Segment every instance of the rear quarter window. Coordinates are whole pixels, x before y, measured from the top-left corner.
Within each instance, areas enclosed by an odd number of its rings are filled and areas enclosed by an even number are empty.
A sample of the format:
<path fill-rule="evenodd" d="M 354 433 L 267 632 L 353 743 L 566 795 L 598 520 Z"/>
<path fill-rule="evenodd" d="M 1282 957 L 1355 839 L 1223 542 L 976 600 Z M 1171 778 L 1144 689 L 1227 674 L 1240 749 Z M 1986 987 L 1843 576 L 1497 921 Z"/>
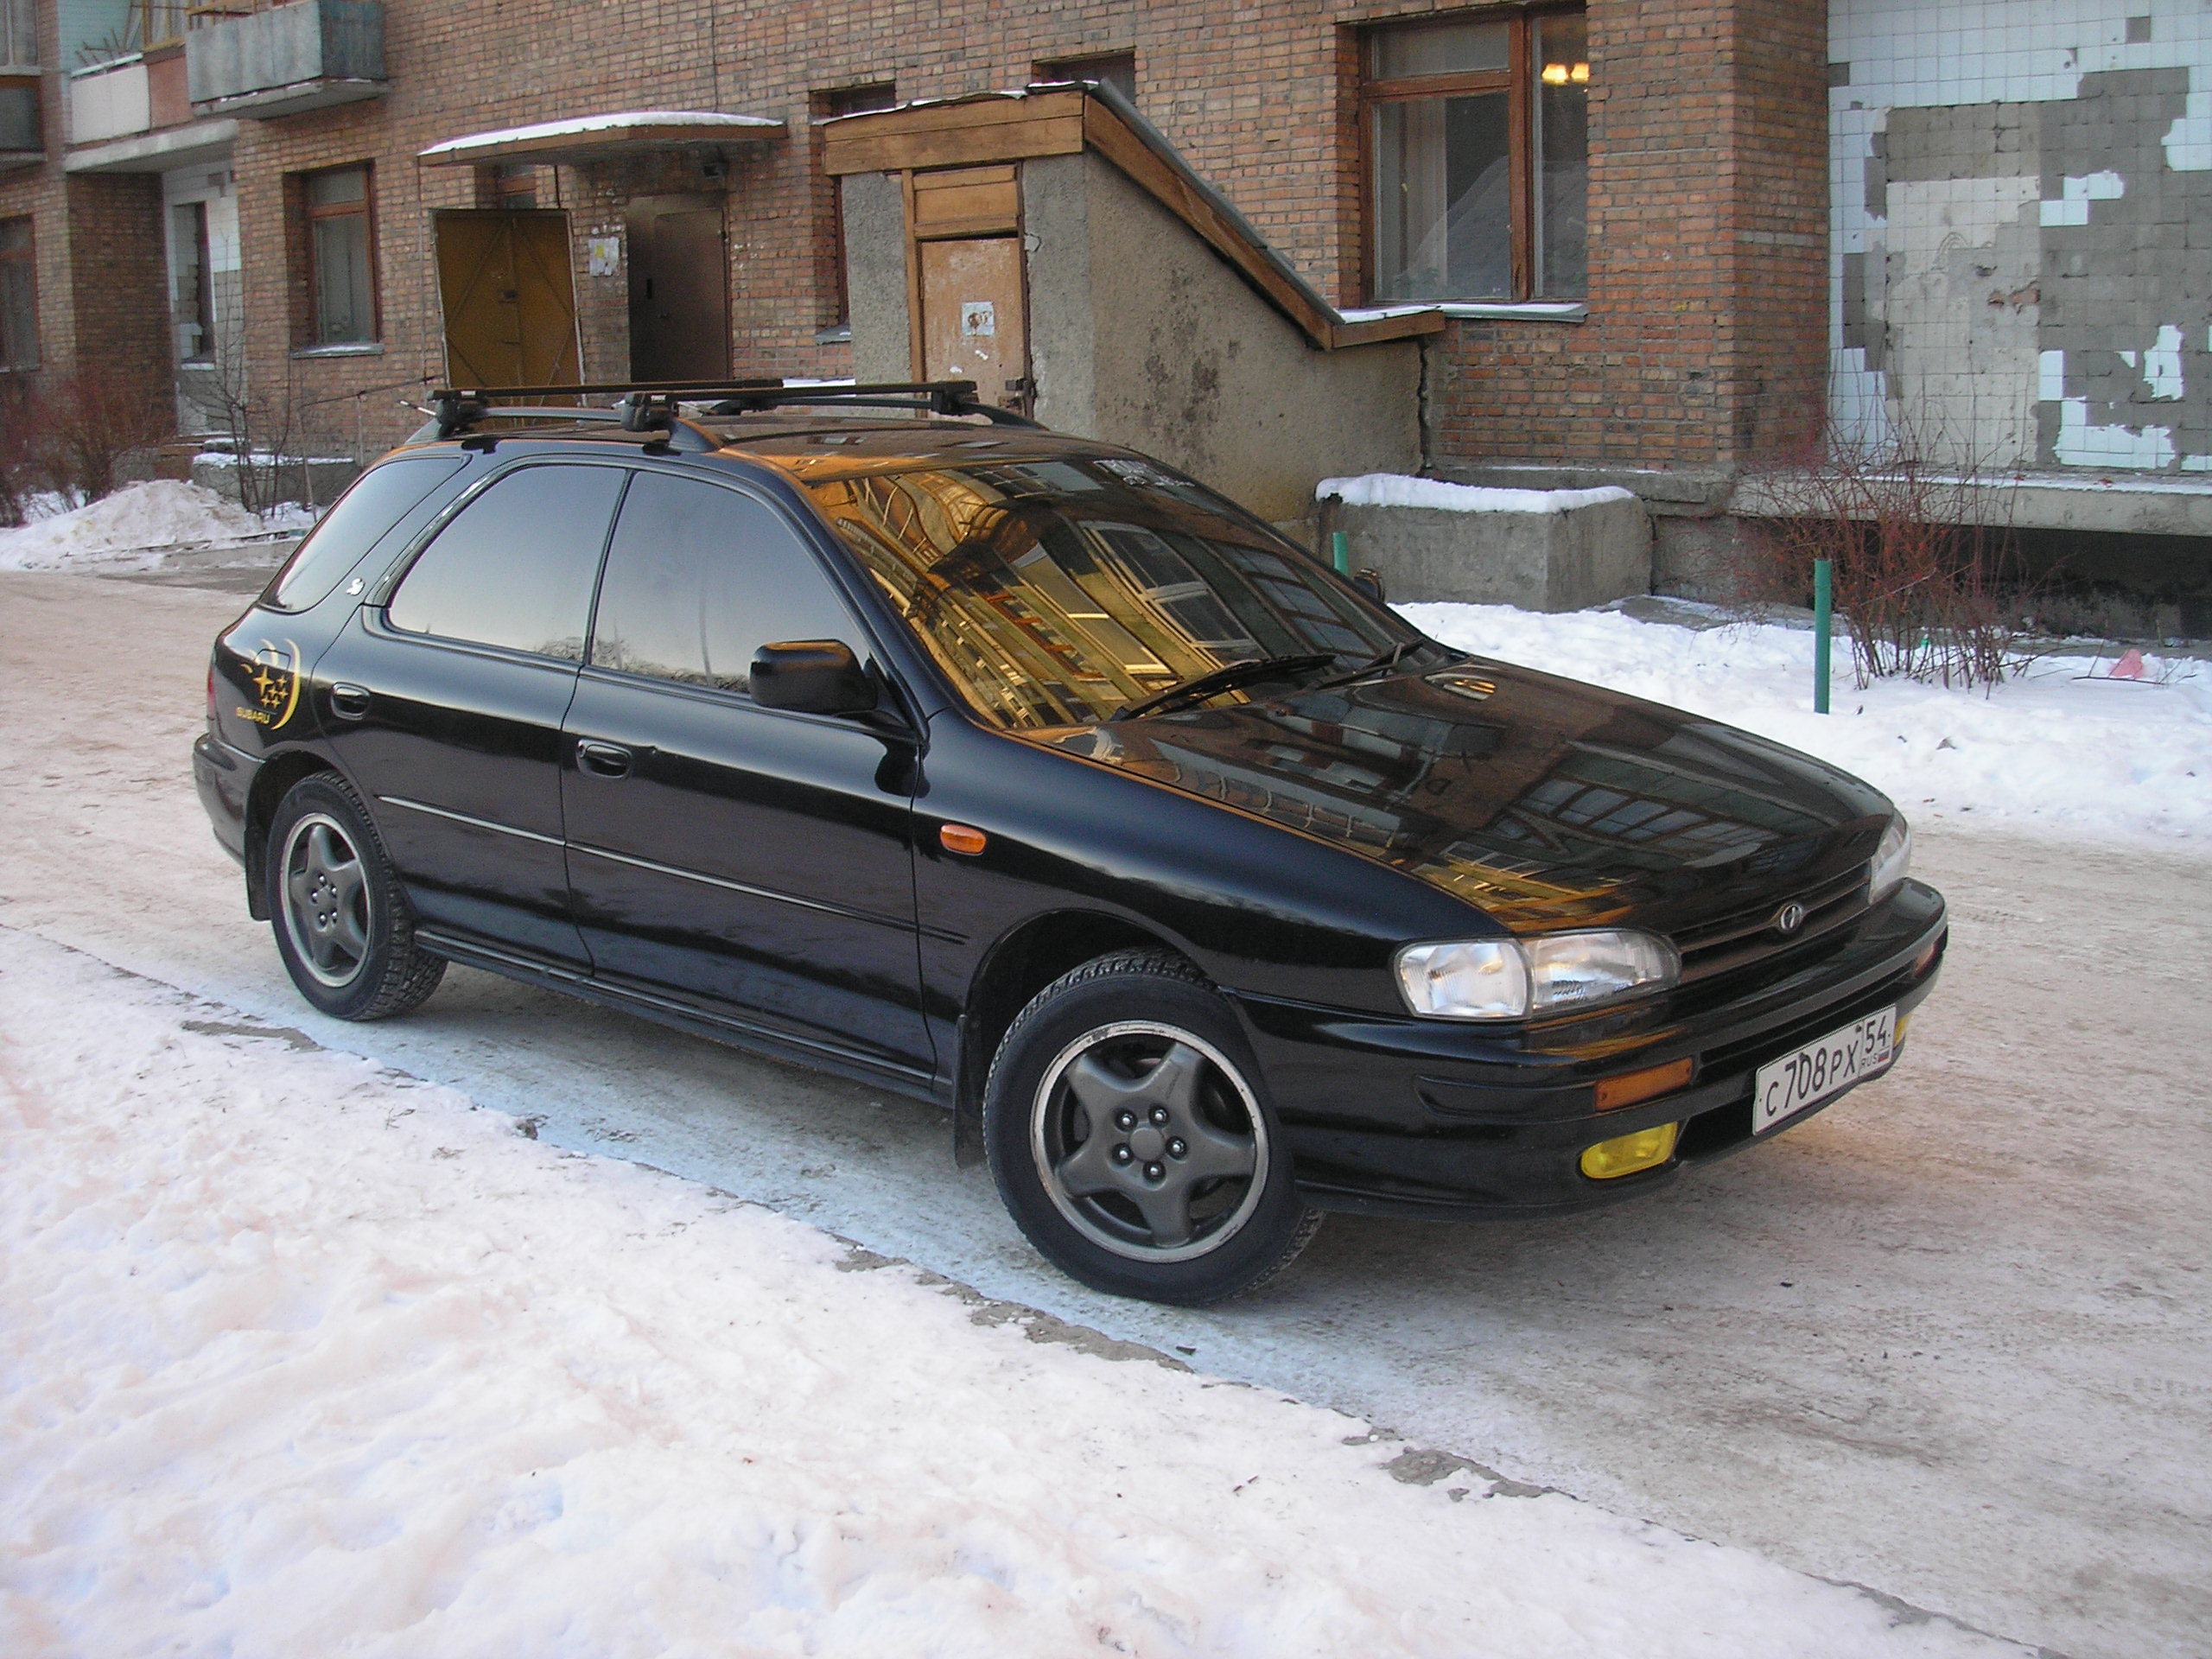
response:
<path fill-rule="evenodd" d="M 391 460 L 364 473 L 334 503 L 275 578 L 261 602 L 267 607 L 288 613 L 305 611 L 320 603 L 397 522 L 464 465 L 459 455 L 442 454 Z"/>

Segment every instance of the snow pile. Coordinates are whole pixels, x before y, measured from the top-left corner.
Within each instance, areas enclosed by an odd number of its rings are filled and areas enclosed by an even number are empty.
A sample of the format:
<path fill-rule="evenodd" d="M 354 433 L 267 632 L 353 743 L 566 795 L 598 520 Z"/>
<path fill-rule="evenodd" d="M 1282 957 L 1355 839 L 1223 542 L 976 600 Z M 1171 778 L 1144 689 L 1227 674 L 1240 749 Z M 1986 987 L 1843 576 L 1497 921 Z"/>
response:
<path fill-rule="evenodd" d="M 1408 475 L 1374 473 L 1358 477 L 1324 479 L 1315 488 L 1316 500 L 1338 499 L 1348 505 L 1415 508 L 1464 513 L 1503 512 L 1553 514 L 1607 503 L 1637 499 L 1632 492 L 1614 486 L 1585 490 L 1535 490 L 1472 486 Z"/>
<path fill-rule="evenodd" d="M 1847 640 L 1836 639 L 1830 715 L 1811 713 L 1813 634 L 1802 628 L 1744 623 L 1700 631 L 1597 611 L 1551 616 L 1503 607 L 1434 603 L 1399 607 L 1419 627 L 1454 647 L 1604 685 L 1744 728 L 1840 766 L 1885 791 L 1911 818 L 2009 827 L 2105 840 L 2212 841 L 2212 665 L 2183 658 L 2145 657 L 2142 679 L 2112 678 L 2113 658 L 2068 654 L 2041 657 L 1988 695 L 1896 680 L 1856 688 Z"/>
<path fill-rule="evenodd" d="M 1401 1452 L 1338 1415 L 1144 1362 L 1077 1353 L 1049 1320 L 953 1293 L 799 1224 L 669 1176 L 541 1146 L 470 1103 L 1 927 L 0 935 L 0 1650 L 12 1656 L 107 1654 L 442 1656 L 884 1655 L 1340 1655 L 1936 1656 L 2020 1651 L 1936 1622 L 1904 1623 L 1871 1598 L 1558 1497 L 1503 1497 L 1467 1469 L 1427 1488 L 1397 1484 L 1379 1467 Z"/>
<path fill-rule="evenodd" d="M 0 570 L 60 570 L 144 567 L 159 562 L 156 555 L 181 549 L 238 542 L 296 527 L 295 521 L 304 518 L 296 509 L 282 522 L 268 523 L 213 491 L 182 480 L 159 480 L 130 485 L 79 508 L 41 517 L 19 529 L 0 531 Z"/>

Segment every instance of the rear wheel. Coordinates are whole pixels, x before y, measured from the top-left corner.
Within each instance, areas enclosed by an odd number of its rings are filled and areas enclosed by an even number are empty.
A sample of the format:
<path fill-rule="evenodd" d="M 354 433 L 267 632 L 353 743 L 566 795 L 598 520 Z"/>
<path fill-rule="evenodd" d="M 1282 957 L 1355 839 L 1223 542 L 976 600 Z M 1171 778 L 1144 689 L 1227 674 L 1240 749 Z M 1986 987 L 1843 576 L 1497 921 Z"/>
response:
<path fill-rule="evenodd" d="M 1240 1031 L 1226 1006 L 1188 963 L 1162 951 L 1123 950 L 1086 963 L 1040 991 L 1007 1030 L 986 1087 L 985 1136 L 994 1174 L 1010 1213 L 1039 1250 L 1071 1276 L 1108 1293 L 1190 1306 L 1213 1302 L 1256 1288 L 1287 1267 L 1310 1239 L 1321 1217 L 1298 1198 L 1288 1155 Z"/>
<path fill-rule="evenodd" d="M 405 1013 L 426 1001 L 442 980 L 446 963 L 415 947 L 410 914 L 374 830 L 354 791 L 334 773 L 316 773 L 297 783 L 282 799 L 272 821 L 264 867 L 269 912 L 280 955 L 299 992 L 319 1010 L 340 1019 L 367 1021 Z"/>

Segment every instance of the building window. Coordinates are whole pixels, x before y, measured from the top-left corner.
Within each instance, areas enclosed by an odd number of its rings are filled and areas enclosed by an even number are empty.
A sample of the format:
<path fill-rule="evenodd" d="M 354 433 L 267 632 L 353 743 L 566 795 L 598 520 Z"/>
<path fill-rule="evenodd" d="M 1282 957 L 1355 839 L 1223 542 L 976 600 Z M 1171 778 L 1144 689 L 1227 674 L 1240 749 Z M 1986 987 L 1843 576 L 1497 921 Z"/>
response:
<path fill-rule="evenodd" d="M 509 211 L 532 211 L 539 206 L 539 168 L 531 163 L 504 163 L 478 168 L 478 207 L 484 208 Z"/>
<path fill-rule="evenodd" d="M 378 338 L 374 276 L 372 179 L 369 168 L 353 167 L 308 175 L 302 179 L 305 215 L 308 288 L 312 310 L 308 345 L 318 346 L 372 342 Z"/>
<path fill-rule="evenodd" d="M 39 59 L 34 0 L 0 0 L 0 68 L 28 69 L 37 67 Z"/>
<path fill-rule="evenodd" d="M 27 217 L 0 220 L 0 370 L 31 370 L 38 366 L 35 264 L 33 220 Z"/>
<path fill-rule="evenodd" d="M 191 202 L 173 206 L 170 211 L 174 302 L 173 314 L 178 359 L 186 364 L 211 362 L 215 352 L 213 286 L 206 202 Z"/>
<path fill-rule="evenodd" d="M 1365 41 L 1363 118 L 1369 159 L 1369 288 L 1376 302 L 1579 299 L 1586 294 L 1586 100 L 1589 73 L 1584 14 L 1576 10 L 1505 18 L 1475 16 L 1376 29 Z"/>
<path fill-rule="evenodd" d="M 1039 61 L 1033 67 L 1036 78 L 1041 81 L 1093 80 L 1110 86 L 1133 105 L 1136 97 L 1136 67 L 1134 51 Z"/>
<path fill-rule="evenodd" d="M 843 330 L 850 326 L 850 302 L 846 267 L 841 181 L 829 177 L 822 169 L 819 143 L 816 144 L 813 161 L 817 199 L 827 224 L 826 233 L 817 238 L 821 284 L 817 291 L 833 295 L 836 312 L 830 330 Z M 814 92 L 810 99 L 812 118 L 816 122 L 894 107 L 898 102 L 895 83 L 886 82 Z"/>

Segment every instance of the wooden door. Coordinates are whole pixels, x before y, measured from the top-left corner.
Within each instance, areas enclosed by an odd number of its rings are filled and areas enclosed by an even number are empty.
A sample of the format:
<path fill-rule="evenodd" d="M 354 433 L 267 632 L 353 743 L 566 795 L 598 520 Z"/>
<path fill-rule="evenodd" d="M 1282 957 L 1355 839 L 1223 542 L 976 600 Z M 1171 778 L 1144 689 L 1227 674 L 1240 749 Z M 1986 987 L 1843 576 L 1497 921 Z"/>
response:
<path fill-rule="evenodd" d="M 982 402 L 1023 407 L 1028 374 L 1023 262 L 1020 239 L 1017 235 L 966 239 L 921 241 L 916 245 L 919 281 L 919 327 L 924 378 L 975 380 Z"/>
<path fill-rule="evenodd" d="M 558 211 L 457 210 L 438 212 L 434 220 L 441 300 L 445 320 L 448 382 L 461 386 L 572 385 L 581 380 L 567 214 Z"/>
<path fill-rule="evenodd" d="M 635 199 L 626 211 L 632 379 L 639 381 L 720 380 L 729 374 L 728 270 L 724 242 L 722 197 L 676 196 Z"/>

